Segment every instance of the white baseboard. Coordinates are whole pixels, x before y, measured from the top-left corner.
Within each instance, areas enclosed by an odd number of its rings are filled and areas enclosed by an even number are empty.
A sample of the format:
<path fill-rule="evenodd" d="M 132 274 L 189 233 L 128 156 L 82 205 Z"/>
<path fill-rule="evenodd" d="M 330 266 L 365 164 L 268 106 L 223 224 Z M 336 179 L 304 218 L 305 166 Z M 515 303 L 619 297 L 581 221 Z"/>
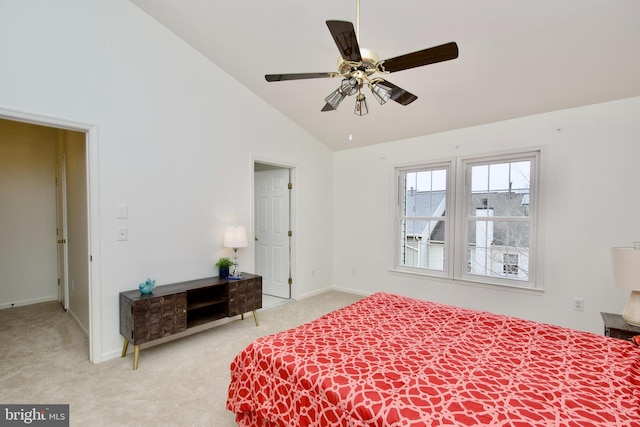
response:
<path fill-rule="evenodd" d="M 364 292 L 360 290 L 351 289 L 346 287 L 336 286 L 331 286 L 300 295 L 298 296 L 297 300 L 300 300 L 325 293 L 333 290 L 352 294 L 364 296 L 368 296 L 372 294 L 371 292 Z"/>
<path fill-rule="evenodd" d="M 68 311 L 68 312 L 77 324 L 85 336 L 85 337 L 89 338 L 89 332 L 82 324 L 78 318 L 75 314 L 70 308 Z"/>
<path fill-rule="evenodd" d="M 372 295 L 372 292 L 365 292 L 361 290 L 352 289 L 347 287 L 339 286 L 335 286 L 331 289 L 347 293 L 364 296 L 368 296 Z"/>
<path fill-rule="evenodd" d="M 228 323 L 239 320 L 241 315 L 235 315 L 230 317 L 224 318 L 198 326 L 190 328 L 177 334 L 163 337 L 141 345 L 141 350 L 148 349 L 171 341 L 178 340 L 197 333 Z M 115 349 L 102 353 L 102 362 L 120 357 L 122 354 L 122 349 Z M 129 345 L 127 356 L 131 356 L 133 352 L 133 345 Z M 245 319 L 251 315 L 250 311 L 249 314 L 245 313 Z M 122 339 L 122 343 L 124 343 L 124 339 Z"/>
<path fill-rule="evenodd" d="M 297 295 L 296 300 L 302 300 L 307 298 L 325 293 L 332 290 L 334 288 L 330 287 L 326 287 L 321 289 L 306 293 Z"/>
<path fill-rule="evenodd" d="M 143 345 L 142 349 L 156 346 L 166 342 L 182 338 L 194 333 L 230 322 L 236 320 L 238 316 L 232 316 L 234 317 L 221 319 L 217 321 L 188 330 L 177 335 L 163 338 Z M 372 295 L 371 293 L 344 287 L 329 286 L 321 289 L 306 293 L 297 297 L 296 300 L 301 300 L 328 292 L 334 290 L 357 295 L 366 296 Z M 102 362 L 120 357 L 121 357 L 121 349 L 115 349 L 102 353 Z M 131 348 L 128 352 L 129 357 L 131 354 Z"/>
<path fill-rule="evenodd" d="M 29 305 L 46 302 L 57 301 L 59 296 L 55 295 L 53 296 L 49 296 L 37 298 L 21 300 L 17 301 L 4 303 L 0 303 L 0 309 L 5 309 L 9 308 L 22 306 Z"/>

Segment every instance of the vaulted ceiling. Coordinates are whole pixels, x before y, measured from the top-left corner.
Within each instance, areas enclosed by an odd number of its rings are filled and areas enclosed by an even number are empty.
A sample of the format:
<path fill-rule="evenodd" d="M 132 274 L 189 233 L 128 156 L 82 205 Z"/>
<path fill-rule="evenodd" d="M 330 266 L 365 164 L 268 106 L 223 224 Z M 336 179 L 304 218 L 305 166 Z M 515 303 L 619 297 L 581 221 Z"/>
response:
<path fill-rule="evenodd" d="M 382 60 L 453 41 L 459 45 L 459 59 L 384 75 L 385 79 L 419 97 L 406 107 L 392 101 L 380 106 L 366 89 L 370 113 L 362 118 L 353 114 L 355 96 L 346 98 L 336 111 L 321 112 L 325 97 L 339 86 L 340 77 L 267 83 L 264 74 L 322 72 L 336 72 L 339 52 L 324 21 L 341 20 L 356 23 L 356 0 L 265 0 L 245 2 L 234 0 L 130 0 L 168 28 L 268 103 L 334 151 L 381 143 L 546 112 L 636 96 L 640 96 L 640 0 L 444 0 L 361 0 L 359 41 L 360 47 L 374 50 Z"/>

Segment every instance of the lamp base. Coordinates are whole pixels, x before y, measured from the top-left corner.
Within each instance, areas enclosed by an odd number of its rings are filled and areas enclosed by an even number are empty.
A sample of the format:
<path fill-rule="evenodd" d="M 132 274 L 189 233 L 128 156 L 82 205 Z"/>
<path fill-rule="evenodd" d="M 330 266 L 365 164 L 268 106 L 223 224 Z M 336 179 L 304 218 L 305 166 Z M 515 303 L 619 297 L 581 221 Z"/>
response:
<path fill-rule="evenodd" d="M 233 270 L 230 275 L 236 277 L 241 277 L 241 273 L 239 269 L 239 266 L 236 261 L 233 266 Z"/>
<path fill-rule="evenodd" d="M 635 326 L 640 326 L 640 291 L 632 290 L 629 298 L 624 308 L 622 315 L 623 319 L 629 324 Z"/>

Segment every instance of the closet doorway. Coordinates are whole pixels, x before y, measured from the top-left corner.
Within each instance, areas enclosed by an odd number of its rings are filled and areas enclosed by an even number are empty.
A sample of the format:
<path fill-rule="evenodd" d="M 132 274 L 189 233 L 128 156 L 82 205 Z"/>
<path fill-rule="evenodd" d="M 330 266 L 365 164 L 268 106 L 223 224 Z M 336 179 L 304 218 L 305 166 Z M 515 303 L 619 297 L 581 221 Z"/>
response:
<path fill-rule="evenodd" d="M 10 237 L 0 241 L 1 265 L 3 285 L 0 289 L 0 309 L 57 300 L 74 319 L 89 339 L 88 358 L 95 362 L 92 329 L 99 325 L 92 324 L 90 261 L 88 135 L 90 131 L 73 125 L 58 127 L 63 122 L 47 119 L 43 123 L 35 117 L 21 113 L 0 111 L 0 182 L 0 196 L 3 200 L 0 234 Z"/>

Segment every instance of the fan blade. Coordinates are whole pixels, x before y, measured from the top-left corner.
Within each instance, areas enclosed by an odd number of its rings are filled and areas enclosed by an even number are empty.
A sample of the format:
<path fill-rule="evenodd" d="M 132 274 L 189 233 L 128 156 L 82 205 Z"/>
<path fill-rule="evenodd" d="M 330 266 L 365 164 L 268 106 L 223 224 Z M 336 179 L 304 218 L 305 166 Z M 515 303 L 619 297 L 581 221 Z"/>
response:
<path fill-rule="evenodd" d="M 458 57 L 458 47 L 455 41 L 442 45 L 403 55 L 383 61 L 382 62 L 381 68 L 388 72 L 394 72 L 422 66 L 454 59 Z"/>
<path fill-rule="evenodd" d="M 414 101 L 419 97 L 383 79 L 379 79 L 381 80 L 380 85 L 385 86 L 391 89 L 391 99 L 400 104 L 404 106 L 408 105 Z"/>
<path fill-rule="evenodd" d="M 308 79 L 319 78 L 329 78 L 336 77 L 338 74 L 335 72 L 324 72 L 320 73 L 302 73 L 280 74 L 269 74 L 265 75 L 266 81 L 270 82 L 290 80 Z"/>
<path fill-rule="evenodd" d="M 338 48 L 343 59 L 346 61 L 360 62 L 362 59 L 355 31 L 352 23 L 347 21 L 342 21 L 328 20 L 326 23 Z"/>
<path fill-rule="evenodd" d="M 321 111 L 323 112 L 330 111 L 334 111 L 335 109 L 330 105 L 332 104 L 326 103 L 324 107 L 323 107 Z"/>

